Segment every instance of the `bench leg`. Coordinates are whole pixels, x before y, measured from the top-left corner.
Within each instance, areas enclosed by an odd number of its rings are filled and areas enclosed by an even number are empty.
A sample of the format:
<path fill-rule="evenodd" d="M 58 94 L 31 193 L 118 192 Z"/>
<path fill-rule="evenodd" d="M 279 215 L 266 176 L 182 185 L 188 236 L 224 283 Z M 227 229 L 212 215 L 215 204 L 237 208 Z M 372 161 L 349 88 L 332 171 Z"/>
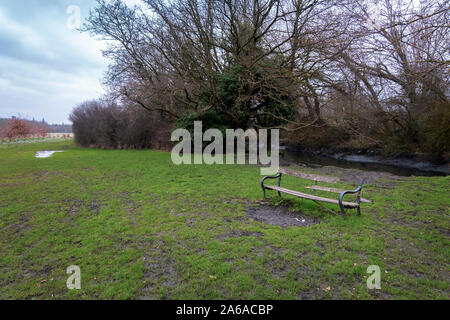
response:
<path fill-rule="evenodd" d="M 265 176 L 261 181 L 261 187 L 263 191 L 263 197 L 264 201 L 266 198 L 266 189 L 264 185 L 264 181 L 267 179 L 273 179 L 278 178 L 278 186 L 280 186 L 281 178 L 281 173 L 280 173 L 275 176 Z M 280 192 L 278 192 L 279 194 L 280 196 Z"/>
<path fill-rule="evenodd" d="M 343 217 L 345 218 L 345 211 L 343 203 L 343 197 L 347 194 L 357 194 L 357 198 L 356 203 L 358 204 L 357 208 L 358 212 L 359 215 L 360 213 L 360 208 L 359 203 L 360 205 L 360 199 L 363 182 L 361 179 L 359 187 L 353 191 L 344 191 L 340 194 L 339 199 L 339 204 L 341 211 Z"/>
<path fill-rule="evenodd" d="M 280 172 L 278 179 L 278 183 L 277 184 L 279 188 L 281 184 L 281 179 L 282 175 Z M 278 191 L 278 196 L 281 197 L 281 193 L 282 192 Z"/>
<path fill-rule="evenodd" d="M 342 216 L 344 219 L 346 214 L 345 209 L 342 203 L 341 202 L 339 203 L 340 207 Z"/>
<path fill-rule="evenodd" d="M 356 203 L 358 204 L 357 211 L 358 215 L 361 215 L 360 207 L 361 199 L 361 193 L 362 195 L 361 189 L 357 194 L 357 198 Z M 362 187 L 362 185 L 363 181 L 361 180 L 360 186 Z"/>

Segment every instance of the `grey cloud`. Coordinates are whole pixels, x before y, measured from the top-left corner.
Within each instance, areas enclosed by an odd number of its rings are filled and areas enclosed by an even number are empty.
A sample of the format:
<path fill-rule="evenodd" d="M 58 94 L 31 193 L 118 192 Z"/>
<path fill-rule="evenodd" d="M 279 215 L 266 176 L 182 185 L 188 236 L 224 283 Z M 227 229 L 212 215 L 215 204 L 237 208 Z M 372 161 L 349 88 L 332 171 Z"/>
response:
<path fill-rule="evenodd" d="M 19 1 L 9 0 L 1 0 L 0 5 L 0 117 L 22 114 L 39 119 L 43 117 L 52 122 L 59 122 L 66 121 L 73 106 L 82 101 L 100 96 L 103 92 L 100 83 L 100 79 L 107 66 L 107 62 L 101 55 L 102 44 L 90 38 L 86 35 L 67 29 L 66 22 L 69 16 L 66 12 L 68 5 L 79 5 L 82 12 L 82 17 L 86 17 L 89 10 L 96 2 L 92 0 L 79 1 L 75 0 L 44 1 L 30 0 Z"/>

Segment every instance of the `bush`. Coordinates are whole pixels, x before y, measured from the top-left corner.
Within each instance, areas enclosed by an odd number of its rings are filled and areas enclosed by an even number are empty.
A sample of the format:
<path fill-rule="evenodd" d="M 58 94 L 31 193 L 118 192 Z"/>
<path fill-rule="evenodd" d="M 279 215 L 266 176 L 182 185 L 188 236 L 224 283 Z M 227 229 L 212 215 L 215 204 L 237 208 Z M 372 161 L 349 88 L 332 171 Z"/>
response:
<path fill-rule="evenodd" d="M 421 117 L 418 122 L 420 132 L 419 137 L 419 141 L 424 151 L 438 155 L 442 155 L 445 153 L 450 152 L 450 104 L 446 102 L 433 105 L 430 111 Z"/>
<path fill-rule="evenodd" d="M 292 133 L 288 133 L 288 137 L 287 142 L 290 144 L 300 144 L 307 147 L 313 148 L 317 148 L 333 146 L 336 147 L 343 144 L 349 139 L 349 135 L 340 127 L 333 126 L 329 125 L 324 125 L 320 126 L 312 126 L 306 127 L 301 130 L 295 131 Z"/>
<path fill-rule="evenodd" d="M 24 137 L 26 137 L 31 134 L 31 127 L 25 121 L 17 119 L 13 119 L 8 122 L 8 125 L 5 131 L 5 136 L 10 139 L 14 139 Z"/>
<path fill-rule="evenodd" d="M 135 149 L 152 148 L 154 140 L 153 137 L 159 122 L 159 128 L 164 124 L 157 114 L 141 109 L 130 107 L 120 107 L 116 104 L 97 101 L 90 101 L 82 104 L 74 109 L 69 119 L 73 122 L 73 131 L 75 138 L 75 142 L 79 145 L 85 147 L 92 147 L 128 149 Z M 156 145 L 161 148 L 161 142 Z"/>
<path fill-rule="evenodd" d="M 8 121 L 7 126 L 0 131 L 0 138 L 7 138 L 13 140 L 20 138 L 25 138 L 35 136 L 45 137 L 47 131 L 43 128 L 36 125 L 33 125 L 28 122 L 24 120 L 18 119 L 12 119 Z"/>

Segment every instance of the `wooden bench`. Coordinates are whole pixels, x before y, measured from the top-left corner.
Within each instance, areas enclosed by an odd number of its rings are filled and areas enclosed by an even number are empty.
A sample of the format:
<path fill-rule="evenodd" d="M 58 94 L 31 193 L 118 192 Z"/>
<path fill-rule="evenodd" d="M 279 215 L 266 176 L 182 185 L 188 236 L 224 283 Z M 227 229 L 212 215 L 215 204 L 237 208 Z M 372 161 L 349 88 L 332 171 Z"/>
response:
<path fill-rule="evenodd" d="M 277 175 L 264 177 L 261 181 L 261 185 L 264 195 L 264 200 L 266 197 L 266 189 L 277 191 L 279 196 L 284 193 L 297 197 L 307 199 L 313 201 L 334 214 L 337 214 L 328 208 L 319 203 L 322 202 L 339 205 L 343 216 L 345 216 L 345 208 L 356 208 L 359 215 L 360 213 L 360 202 L 371 203 L 371 201 L 361 197 L 362 191 L 363 181 L 361 180 L 359 185 L 354 191 L 318 186 L 317 182 L 334 183 L 339 182 L 339 178 L 322 176 L 294 171 L 283 168 L 280 168 Z M 307 187 L 305 188 L 312 189 L 312 194 L 308 194 L 297 191 L 284 188 L 281 187 L 281 178 L 283 174 L 314 181 L 316 185 Z M 324 191 L 332 193 L 336 193 L 340 194 L 338 198 L 328 198 L 315 195 L 316 190 Z M 344 196 L 348 194 L 356 194 L 356 202 L 351 202 L 343 201 Z M 264 185 L 264 181 L 267 179 L 275 179 L 278 178 L 278 182 L 276 186 L 268 185 Z"/>

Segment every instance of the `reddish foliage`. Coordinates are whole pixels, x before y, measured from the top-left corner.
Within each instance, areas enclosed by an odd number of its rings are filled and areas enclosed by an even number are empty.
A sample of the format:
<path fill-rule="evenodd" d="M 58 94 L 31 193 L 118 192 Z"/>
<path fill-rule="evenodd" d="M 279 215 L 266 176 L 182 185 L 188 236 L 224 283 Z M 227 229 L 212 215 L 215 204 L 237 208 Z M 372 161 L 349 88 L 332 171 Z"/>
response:
<path fill-rule="evenodd" d="M 31 125 L 24 120 L 16 119 L 11 119 L 8 123 L 7 127 L 0 131 L 0 137 L 5 137 L 10 139 L 14 139 L 32 136 L 37 135 L 43 138 L 46 134 L 46 131 L 41 127 L 35 125 Z"/>
<path fill-rule="evenodd" d="M 25 121 L 17 119 L 13 119 L 8 122 L 8 125 L 6 129 L 5 136 L 10 139 L 14 139 L 20 137 L 25 137 L 31 133 L 31 129 L 30 127 Z"/>
<path fill-rule="evenodd" d="M 47 134 L 46 130 L 44 128 L 37 126 L 32 126 L 31 129 L 31 133 L 32 135 L 36 135 L 40 137 L 45 137 Z"/>

